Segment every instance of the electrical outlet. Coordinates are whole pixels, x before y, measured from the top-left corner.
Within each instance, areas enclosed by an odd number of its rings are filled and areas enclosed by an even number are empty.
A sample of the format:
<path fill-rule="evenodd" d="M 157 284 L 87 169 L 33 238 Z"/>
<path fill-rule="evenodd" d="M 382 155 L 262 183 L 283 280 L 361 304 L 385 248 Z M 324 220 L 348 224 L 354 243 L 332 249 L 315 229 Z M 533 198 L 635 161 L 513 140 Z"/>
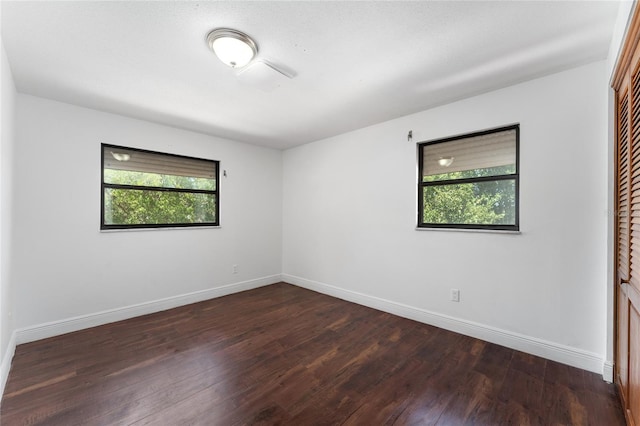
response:
<path fill-rule="evenodd" d="M 233 264 L 232 267 L 232 272 L 233 274 L 237 274 L 238 272 L 238 266 L 237 264 Z"/>
<path fill-rule="evenodd" d="M 460 300 L 460 293 L 459 289 L 451 289 L 450 294 L 450 300 L 454 302 L 459 302 Z"/>

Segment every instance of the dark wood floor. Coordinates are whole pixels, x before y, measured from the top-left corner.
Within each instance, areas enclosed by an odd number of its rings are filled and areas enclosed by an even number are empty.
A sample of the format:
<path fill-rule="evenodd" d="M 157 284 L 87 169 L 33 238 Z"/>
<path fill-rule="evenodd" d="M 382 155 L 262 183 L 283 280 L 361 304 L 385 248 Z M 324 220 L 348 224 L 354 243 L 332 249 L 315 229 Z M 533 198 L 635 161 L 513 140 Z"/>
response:
<path fill-rule="evenodd" d="M 1 425 L 45 424 L 50 425 L 187 425 L 285 424 L 294 425 L 474 424 L 553 425 L 624 425 L 624 418 L 613 386 L 595 374 L 281 283 L 184 307 L 18 346 L 2 401 Z"/>

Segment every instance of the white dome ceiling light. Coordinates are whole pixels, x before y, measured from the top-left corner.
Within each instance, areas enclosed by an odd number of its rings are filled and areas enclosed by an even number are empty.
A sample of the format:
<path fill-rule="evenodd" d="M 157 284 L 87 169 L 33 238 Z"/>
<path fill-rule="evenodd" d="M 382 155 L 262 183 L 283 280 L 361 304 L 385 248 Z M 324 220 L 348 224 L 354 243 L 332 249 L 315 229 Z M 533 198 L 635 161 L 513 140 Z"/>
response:
<path fill-rule="evenodd" d="M 256 44 L 248 35 L 236 30 L 226 28 L 214 29 L 207 37 L 207 42 L 210 48 L 223 63 L 233 68 L 242 68 L 251 62 L 258 53 L 258 49 Z"/>

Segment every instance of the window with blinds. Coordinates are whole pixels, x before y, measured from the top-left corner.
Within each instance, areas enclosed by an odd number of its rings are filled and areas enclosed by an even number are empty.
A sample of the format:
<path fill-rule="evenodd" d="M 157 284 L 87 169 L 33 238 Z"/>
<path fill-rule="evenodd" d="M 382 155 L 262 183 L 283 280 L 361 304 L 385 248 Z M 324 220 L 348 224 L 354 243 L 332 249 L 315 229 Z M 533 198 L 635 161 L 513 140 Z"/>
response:
<path fill-rule="evenodd" d="M 219 226 L 219 162 L 215 161 L 111 145 L 102 144 L 102 164 L 101 229 L 154 228 L 166 227 Z"/>
<path fill-rule="evenodd" d="M 518 167 L 519 161 L 519 124 L 455 137 L 418 143 L 418 228 L 450 228 L 504 230 L 517 231 L 519 227 L 518 209 L 519 181 Z"/>

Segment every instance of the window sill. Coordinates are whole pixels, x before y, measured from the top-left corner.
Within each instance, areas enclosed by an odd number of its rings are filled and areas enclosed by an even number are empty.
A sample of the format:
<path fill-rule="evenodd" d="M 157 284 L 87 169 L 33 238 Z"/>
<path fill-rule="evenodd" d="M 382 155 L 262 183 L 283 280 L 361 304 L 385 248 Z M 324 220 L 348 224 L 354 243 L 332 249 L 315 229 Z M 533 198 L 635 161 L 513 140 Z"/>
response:
<path fill-rule="evenodd" d="M 416 231 L 425 231 L 448 232 L 454 232 L 477 233 L 481 233 L 504 234 L 522 234 L 522 231 L 502 230 L 480 229 L 473 229 L 451 228 L 433 228 L 415 227 Z"/>
<path fill-rule="evenodd" d="M 185 230 L 208 229 L 220 229 L 222 226 L 198 226 L 192 227 L 186 226 L 188 227 L 182 226 L 184 227 L 168 227 L 146 228 L 137 228 L 115 229 L 99 229 L 100 233 L 106 233 L 129 232 L 134 232 L 155 231 L 178 230 Z"/>

